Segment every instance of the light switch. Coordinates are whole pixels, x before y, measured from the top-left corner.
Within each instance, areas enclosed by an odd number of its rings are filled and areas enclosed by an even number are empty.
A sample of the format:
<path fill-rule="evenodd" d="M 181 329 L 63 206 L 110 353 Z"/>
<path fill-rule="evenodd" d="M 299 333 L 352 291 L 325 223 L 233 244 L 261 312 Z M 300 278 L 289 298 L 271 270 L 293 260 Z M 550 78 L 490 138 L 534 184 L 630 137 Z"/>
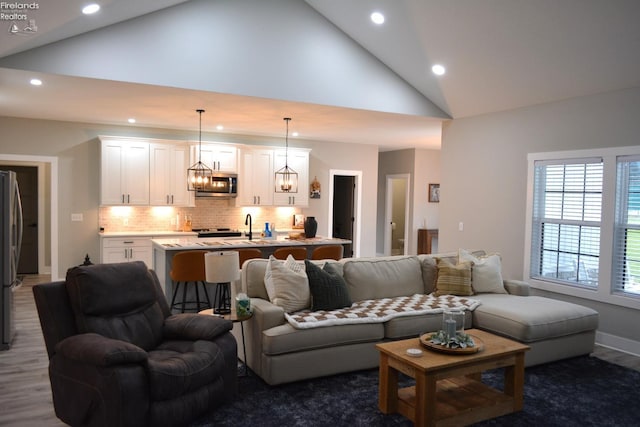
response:
<path fill-rule="evenodd" d="M 464 227 L 464 225 L 462 221 L 460 223 L 459 221 L 458 229 L 461 233 L 463 231 Z"/>
<path fill-rule="evenodd" d="M 71 216 L 71 221 L 79 222 L 83 221 L 83 214 L 81 213 L 72 213 Z"/>

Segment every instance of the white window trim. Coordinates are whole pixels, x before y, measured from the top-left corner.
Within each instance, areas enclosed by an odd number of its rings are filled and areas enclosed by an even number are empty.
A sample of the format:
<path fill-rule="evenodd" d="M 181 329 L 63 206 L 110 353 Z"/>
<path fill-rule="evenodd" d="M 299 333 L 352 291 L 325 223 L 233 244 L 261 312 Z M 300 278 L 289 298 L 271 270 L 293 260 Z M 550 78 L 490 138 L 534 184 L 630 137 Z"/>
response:
<path fill-rule="evenodd" d="M 613 240 L 615 216 L 616 162 L 618 156 L 640 154 L 640 146 L 624 147 L 536 153 L 529 153 L 527 157 L 528 164 L 527 175 L 527 195 L 526 204 L 524 262 L 523 278 L 530 283 L 533 288 L 626 307 L 640 310 L 640 297 L 615 294 L 612 284 L 612 270 Z M 599 281 L 597 289 L 590 289 L 568 284 L 564 284 L 532 278 L 530 274 L 531 260 L 531 246 L 534 173 L 536 161 L 553 160 L 565 160 L 586 157 L 603 157 L 603 187 L 601 229 L 600 242 L 601 246 L 599 272 Z"/>

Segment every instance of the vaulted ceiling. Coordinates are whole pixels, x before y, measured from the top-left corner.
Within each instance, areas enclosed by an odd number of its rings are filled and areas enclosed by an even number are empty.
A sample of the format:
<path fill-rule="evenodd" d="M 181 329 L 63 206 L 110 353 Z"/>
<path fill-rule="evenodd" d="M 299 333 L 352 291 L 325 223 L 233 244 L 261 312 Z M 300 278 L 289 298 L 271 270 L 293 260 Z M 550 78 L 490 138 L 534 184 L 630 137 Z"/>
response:
<path fill-rule="evenodd" d="M 98 0 L 102 7 L 99 13 L 86 17 L 80 12 L 85 0 L 64 0 L 38 3 L 38 9 L 19 11 L 37 24 L 37 31 L 10 34 L 9 26 L 15 23 L 20 31 L 29 21 L 0 22 L 0 57 L 0 116 L 8 116 L 188 130 L 197 127 L 196 107 L 207 109 L 202 129 L 214 132 L 219 123 L 230 133 L 281 136 L 283 132 L 282 116 L 293 116 L 292 128 L 307 139 L 374 144 L 385 150 L 408 148 L 439 148 L 441 121 L 502 111 L 640 85 L 640 2 L 633 0 L 478 0 L 471 2 L 464 0 L 232 0 Z M 385 14 L 383 25 L 374 25 L 368 17 L 374 10 Z M 438 62 L 448 70 L 442 77 L 433 74 L 430 67 Z M 34 88 L 28 81 L 33 75 L 43 79 L 44 85 Z M 136 125 L 125 124 L 127 117 L 136 117 Z"/>

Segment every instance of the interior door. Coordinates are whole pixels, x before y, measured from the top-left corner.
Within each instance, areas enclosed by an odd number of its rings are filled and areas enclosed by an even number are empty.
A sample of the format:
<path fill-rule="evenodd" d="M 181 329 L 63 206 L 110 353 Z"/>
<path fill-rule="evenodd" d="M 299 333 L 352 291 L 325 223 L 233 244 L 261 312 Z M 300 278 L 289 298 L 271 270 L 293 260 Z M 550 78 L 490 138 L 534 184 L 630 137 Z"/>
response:
<path fill-rule="evenodd" d="M 22 201 L 24 230 L 23 230 L 21 251 L 17 271 L 18 274 L 38 274 L 38 168 L 34 166 L 20 166 L 2 165 L 0 169 L 15 171 Z"/>
<path fill-rule="evenodd" d="M 333 204 L 333 237 L 347 239 L 353 241 L 354 233 L 355 209 L 354 201 L 355 199 L 355 176 L 334 175 Z M 344 257 L 353 257 L 353 245 L 349 244 L 344 246 Z"/>

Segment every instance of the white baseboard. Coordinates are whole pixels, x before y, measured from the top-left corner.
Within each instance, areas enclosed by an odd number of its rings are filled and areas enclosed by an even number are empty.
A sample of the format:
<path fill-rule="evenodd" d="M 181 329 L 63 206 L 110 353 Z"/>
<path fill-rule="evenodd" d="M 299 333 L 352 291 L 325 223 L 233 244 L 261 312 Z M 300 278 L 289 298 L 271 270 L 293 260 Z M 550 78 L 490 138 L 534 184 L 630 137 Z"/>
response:
<path fill-rule="evenodd" d="M 640 342 L 602 332 L 596 331 L 596 343 L 601 346 L 610 348 L 636 356 L 640 357 Z"/>

